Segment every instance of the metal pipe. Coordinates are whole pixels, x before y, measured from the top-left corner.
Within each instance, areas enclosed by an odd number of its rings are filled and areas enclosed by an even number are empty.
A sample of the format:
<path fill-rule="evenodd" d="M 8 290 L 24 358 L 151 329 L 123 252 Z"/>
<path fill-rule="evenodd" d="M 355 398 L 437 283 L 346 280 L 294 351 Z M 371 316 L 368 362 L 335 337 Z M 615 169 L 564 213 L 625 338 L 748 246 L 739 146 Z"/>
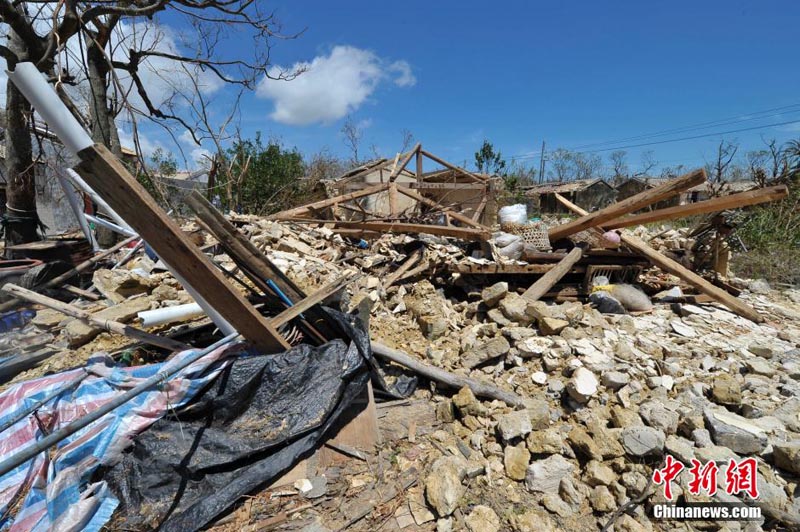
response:
<path fill-rule="evenodd" d="M 98 206 L 100 210 L 101 210 L 109 216 L 121 227 L 131 230 L 130 226 L 108 205 L 106 201 L 95 192 L 83 179 L 79 174 L 72 169 L 67 169 L 67 178 L 78 188 L 87 194 Z"/>
<path fill-rule="evenodd" d="M 33 458 L 38 454 L 57 444 L 76 432 L 96 421 L 105 415 L 151 388 L 165 381 L 212 351 L 235 340 L 240 335 L 236 333 L 227 336 L 202 350 L 190 355 L 180 363 L 166 371 L 159 372 L 123 394 L 118 396 L 96 410 L 58 430 L 51 433 L 37 442 L 26 447 L 14 455 L 0 462 L 0 476 L 4 475 Z"/>
<path fill-rule="evenodd" d="M 85 214 L 86 219 L 96 224 L 104 227 L 110 230 L 129 237 L 138 237 L 137 233 L 129 229 L 127 229 L 111 222 L 98 217 L 93 215 Z"/>
<path fill-rule="evenodd" d="M 81 229 L 92 248 L 95 252 L 99 250 L 99 246 L 88 224 L 76 193 L 71 184 L 64 176 L 61 172 L 57 170 L 56 176 L 63 191 Z"/>

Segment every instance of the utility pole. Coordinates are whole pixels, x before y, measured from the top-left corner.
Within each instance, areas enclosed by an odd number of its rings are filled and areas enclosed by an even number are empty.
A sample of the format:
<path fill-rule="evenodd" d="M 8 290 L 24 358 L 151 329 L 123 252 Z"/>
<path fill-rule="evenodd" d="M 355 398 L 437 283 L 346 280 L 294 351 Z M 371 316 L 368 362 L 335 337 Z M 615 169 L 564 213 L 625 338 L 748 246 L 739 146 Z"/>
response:
<path fill-rule="evenodd" d="M 539 184 L 543 183 L 544 178 L 545 164 L 545 142 L 543 139 L 542 144 L 540 161 Z"/>

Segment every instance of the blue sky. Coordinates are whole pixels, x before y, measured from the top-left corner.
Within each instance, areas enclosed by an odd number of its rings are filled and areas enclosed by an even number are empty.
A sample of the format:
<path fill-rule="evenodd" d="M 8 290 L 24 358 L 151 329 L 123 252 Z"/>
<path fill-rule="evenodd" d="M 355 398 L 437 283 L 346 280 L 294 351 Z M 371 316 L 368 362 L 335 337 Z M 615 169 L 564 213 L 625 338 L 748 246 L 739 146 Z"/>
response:
<path fill-rule="evenodd" d="M 721 0 L 654 2 L 631 1 L 511 2 L 444 1 L 391 4 L 383 2 L 295 0 L 271 3 L 286 32 L 305 30 L 298 39 L 277 42 L 272 52 L 273 63 L 287 67 L 306 61 L 313 68 L 296 81 L 265 85 L 242 100 L 242 133 L 248 136 L 260 131 L 308 154 L 325 147 L 342 156 L 348 154 L 340 133 L 345 113 L 364 126 L 363 153 L 373 144 L 385 156 L 400 150 L 402 128 L 409 130 L 427 149 L 459 164 L 469 160 L 485 137 L 507 156 L 538 152 L 543 138 L 549 148 L 571 148 L 729 118 L 731 123 L 669 136 L 598 146 L 602 149 L 800 119 L 800 74 L 796 33 L 800 7 L 796 0 L 755 1 Z M 712 158 L 720 136 L 628 149 L 631 167 L 637 167 L 641 151 L 652 150 L 661 165 L 699 166 Z M 785 141 L 800 136 L 800 122 L 790 125 L 729 134 L 724 138 L 740 142 L 743 151 L 762 148 L 761 136 Z M 753 112 L 799 104 L 752 119 Z M 232 40 L 225 43 L 228 54 L 243 44 Z M 537 157 L 526 161 L 538 166 Z"/>

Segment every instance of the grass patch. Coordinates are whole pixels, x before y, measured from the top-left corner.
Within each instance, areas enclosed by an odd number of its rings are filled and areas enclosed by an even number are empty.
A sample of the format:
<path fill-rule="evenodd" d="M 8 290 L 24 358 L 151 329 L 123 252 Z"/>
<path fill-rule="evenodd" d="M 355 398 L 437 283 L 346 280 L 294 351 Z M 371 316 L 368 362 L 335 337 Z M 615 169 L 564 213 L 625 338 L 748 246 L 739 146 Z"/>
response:
<path fill-rule="evenodd" d="M 737 277 L 756 279 L 762 278 L 773 284 L 779 284 L 800 285 L 800 269 L 798 265 L 800 261 L 800 247 L 792 248 L 777 248 L 771 251 L 755 250 L 734 255 L 731 261 L 731 269 Z"/>

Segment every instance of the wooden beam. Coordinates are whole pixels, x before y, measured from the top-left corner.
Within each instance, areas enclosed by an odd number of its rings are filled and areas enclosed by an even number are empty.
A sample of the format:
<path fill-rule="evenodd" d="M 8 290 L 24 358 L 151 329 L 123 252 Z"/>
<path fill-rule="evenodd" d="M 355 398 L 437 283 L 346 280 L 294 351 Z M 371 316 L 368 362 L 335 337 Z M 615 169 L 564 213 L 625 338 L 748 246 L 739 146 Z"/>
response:
<path fill-rule="evenodd" d="M 388 189 L 389 196 L 390 212 L 391 216 L 395 217 L 399 214 L 398 197 L 398 187 L 397 183 L 392 181 L 389 185 L 389 191 Z"/>
<path fill-rule="evenodd" d="M 687 283 L 713 298 L 716 301 L 724 305 L 737 314 L 757 323 L 763 322 L 764 318 L 751 307 L 725 291 L 715 286 L 698 275 L 653 249 L 640 239 L 631 235 L 623 233 L 619 236 L 623 243 L 634 251 L 648 259 L 662 270 L 677 276 Z M 582 215 L 587 212 L 559 194 L 555 194 L 556 199 L 566 207 L 576 213 Z M 598 229 L 599 233 L 604 230 Z"/>
<path fill-rule="evenodd" d="M 537 301 L 562 279 L 582 257 L 583 251 L 579 246 L 571 250 L 566 256 L 525 291 L 522 296 L 530 301 Z"/>
<path fill-rule="evenodd" d="M 417 150 L 416 155 L 416 174 L 417 183 L 421 182 L 423 174 L 423 157 L 421 151 L 421 145 L 419 150 Z"/>
<path fill-rule="evenodd" d="M 488 191 L 486 191 L 478 206 L 472 216 L 472 220 L 477 222 L 480 218 L 487 204 L 488 200 Z"/>
<path fill-rule="evenodd" d="M 788 188 L 784 185 L 753 190 L 711 199 L 695 203 L 671 207 L 631 216 L 604 224 L 605 229 L 615 229 L 649 223 L 658 222 L 707 213 L 715 212 L 784 199 L 788 196 Z"/>
<path fill-rule="evenodd" d="M 132 236 L 116 244 L 110 248 L 97 254 L 64 273 L 41 285 L 34 287 L 40 290 L 59 287 L 74 276 L 90 268 L 97 263 L 111 255 L 139 238 L 138 236 Z M 12 299 L 0 305 L 0 312 L 4 312 L 15 306 L 20 301 L 17 299 Z"/>
<path fill-rule="evenodd" d="M 590 228 L 600 226 L 619 217 L 675 195 L 693 186 L 706 182 L 707 178 L 705 170 L 699 169 L 642 192 L 590 214 L 588 213 L 573 221 L 550 228 L 549 235 L 551 241 L 556 241 L 560 239 Z"/>
<path fill-rule="evenodd" d="M 192 348 L 191 346 L 169 338 L 156 335 L 135 327 L 130 326 L 120 322 L 98 318 L 91 313 L 79 308 L 45 296 L 10 283 L 2 286 L 2 290 L 20 299 L 47 307 L 77 319 L 93 327 L 116 334 L 123 335 L 137 341 L 172 351 L 181 351 Z"/>
<path fill-rule="evenodd" d="M 454 165 L 424 150 L 420 149 L 421 153 L 430 159 L 452 170 L 460 173 L 478 182 L 485 182 L 486 179 L 478 176 L 464 169 Z"/>
<path fill-rule="evenodd" d="M 371 345 L 375 355 L 405 367 L 429 379 L 456 389 L 468 386 L 476 396 L 501 400 L 511 406 L 524 407 L 525 403 L 524 398 L 511 391 L 504 390 L 490 383 L 451 373 L 423 362 L 401 351 L 392 348 L 372 340 Z"/>
<path fill-rule="evenodd" d="M 422 224 L 368 221 L 370 222 L 351 222 L 339 221 L 334 223 L 336 227 L 355 229 L 372 232 L 422 233 L 459 238 L 466 240 L 488 240 L 491 235 L 489 231 L 470 228 L 452 227 Z"/>
<path fill-rule="evenodd" d="M 414 155 L 414 154 L 418 153 L 421 148 L 421 144 L 417 143 L 413 149 L 402 159 L 399 165 L 395 167 L 389 177 L 389 182 L 394 182 L 398 176 L 405 168 L 408 164 Z"/>
<path fill-rule="evenodd" d="M 397 186 L 397 190 L 408 197 L 422 203 L 431 208 L 449 214 L 452 218 L 461 222 L 466 225 L 485 231 L 489 231 L 490 229 L 462 214 L 456 212 L 449 208 L 445 207 L 439 203 L 423 196 L 412 190 L 401 186 Z"/>
<path fill-rule="evenodd" d="M 418 248 L 411 253 L 406 259 L 393 273 L 389 275 L 383 283 L 384 290 L 388 289 L 391 286 L 418 261 L 423 257 L 423 248 Z"/>
<path fill-rule="evenodd" d="M 441 182 L 415 182 L 403 182 L 402 185 L 412 189 L 421 190 L 449 190 L 466 191 L 485 190 L 487 186 L 483 183 L 477 183 L 473 182 L 465 183 Z M 361 190 L 374 185 L 374 183 L 362 182 L 357 183 L 349 183 L 343 188 L 347 191 L 354 191 Z"/>
<path fill-rule="evenodd" d="M 272 291 L 265 281 L 270 280 L 291 300 L 296 303 L 307 297 L 302 290 L 294 283 L 226 218 L 198 192 L 194 191 L 184 199 L 199 220 L 218 241 L 225 251 L 241 268 L 243 273 L 263 291 L 267 293 Z M 340 336 L 338 327 L 331 327 L 329 316 L 320 309 L 309 309 L 308 318 L 313 325 L 320 328 L 324 337 L 329 340 Z"/>
<path fill-rule="evenodd" d="M 263 352 L 279 352 L 291 347 L 282 337 L 223 276 L 219 271 L 178 226 L 158 205 L 148 193 L 113 154 L 103 145 L 96 144 L 79 152 L 80 164 L 76 169 L 81 176 L 152 248 L 163 259 L 205 300 L 214 302 L 214 309 L 246 339 Z"/>
<path fill-rule="evenodd" d="M 352 200 L 382 192 L 388 189 L 388 183 L 381 183 L 352 193 L 346 194 L 312 203 L 307 205 L 291 209 L 274 214 L 267 217 L 269 219 L 284 219 L 306 214 L 313 209 L 323 209 L 335 204 Z"/>

